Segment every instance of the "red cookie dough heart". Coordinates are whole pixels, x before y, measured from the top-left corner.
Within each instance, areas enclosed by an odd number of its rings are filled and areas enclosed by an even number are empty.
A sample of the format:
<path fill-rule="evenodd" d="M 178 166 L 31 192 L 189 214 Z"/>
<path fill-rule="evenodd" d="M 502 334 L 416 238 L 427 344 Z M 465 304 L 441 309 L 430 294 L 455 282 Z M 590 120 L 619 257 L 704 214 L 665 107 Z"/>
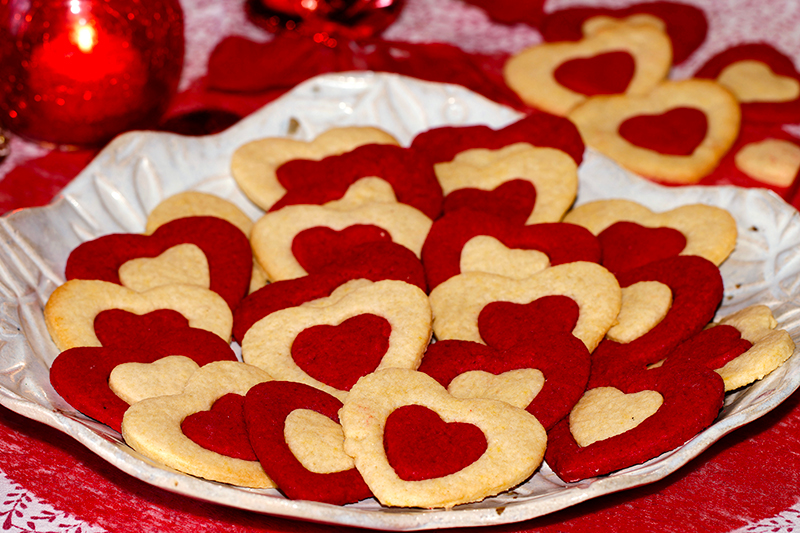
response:
<path fill-rule="evenodd" d="M 391 326 L 385 318 L 370 314 L 362 314 L 349 318 L 337 326 L 319 325 L 305 330 L 298 335 L 291 346 L 292 357 L 297 365 L 310 376 L 320 381 L 342 390 L 349 390 L 359 378 L 377 368 L 388 348 Z"/>
<path fill-rule="evenodd" d="M 119 268 L 130 259 L 156 257 L 170 248 L 180 244 L 194 244 L 202 250 L 207 259 L 210 276 L 210 289 L 222 296 L 231 309 L 235 308 L 241 298 L 247 294 L 252 270 L 252 255 L 247 237 L 236 226 L 225 220 L 214 217 L 187 217 L 164 224 L 151 235 L 129 234 L 116 234 L 108 235 L 83 243 L 72 251 L 66 263 L 66 279 L 95 279 L 120 284 Z"/>
<path fill-rule="evenodd" d="M 602 265 L 615 274 L 643 266 L 651 262 L 679 255 L 686 245 L 686 238 L 680 231 L 669 227 L 649 228 L 633 222 L 621 221 L 613 224 L 601 232 L 597 237 L 602 248 Z"/>
<path fill-rule="evenodd" d="M 625 139 L 635 145 L 664 154 L 671 155 L 686 156 L 691 155 L 707 134 L 708 122 L 704 113 L 700 110 L 688 107 L 679 107 L 658 115 L 641 115 L 630 118 L 621 123 L 619 127 L 619 133 Z"/>
<path fill-rule="evenodd" d="M 742 338 L 740 333 L 735 327 L 727 325 L 720 325 L 703 330 L 677 346 L 666 358 L 664 366 L 686 364 L 705 367 L 712 370 L 717 370 L 736 357 L 752 347 L 752 343 Z"/>
<path fill-rule="evenodd" d="M 436 342 L 429 347 L 418 370 L 429 375 L 446 387 L 459 375 L 472 371 L 482 371 L 497 375 L 513 370 L 528 368 L 537 369 L 544 375 L 545 382 L 543 387 L 528 405 L 523 407 L 537 418 L 547 430 L 567 414 L 583 393 L 589 378 L 590 356 L 584 344 L 568 332 L 536 335 L 530 338 L 530 342 L 521 343 L 506 349 L 497 348 L 467 341 L 448 340 Z"/>
<path fill-rule="evenodd" d="M 508 302 L 492 302 L 483 307 L 478 317 L 478 327 L 481 336 L 487 345 L 500 349 L 511 349 L 516 345 L 534 343 L 539 336 L 557 333 L 569 333 L 574 329 L 579 317 L 579 308 L 576 302 L 567 296 L 559 295 L 551 295 L 538 298 L 527 304 L 519 304 Z"/>
<path fill-rule="evenodd" d="M 484 212 L 504 219 L 515 225 L 524 225 L 534 209 L 536 198 L 535 186 L 530 181 L 515 179 L 504 183 L 493 190 L 487 191 L 475 188 L 466 188 L 453 191 L 445 197 L 443 210 L 445 214 L 462 209 L 470 209 L 474 211 Z"/>
<path fill-rule="evenodd" d="M 355 246 L 329 264 L 318 273 L 299 278 L 271 283 L 251 294 L 242 301 L 234 314 L 233 335 L 240 343 L 248 329 L 260 319 L 278 310 L 297 306 L 305 302 L 329 296 L 339 286 L 351 279 L 363 278 L 372 281 L 379 281 L 383 279 L 393 279 L 407 282 L 425 291 L 426 285 L 422 263 L 409 249 L 395 243 L 378 241 Z"/>
<path fill-rule="evenodd" d="M 276 210 L 287 205 L 302 204 L 322 204 L 342 198 L 350 185 L 365 177 L 379 177 L 390 184 L 398 201 L 413 206 L 434 220 L 440 215 L 442 206 L 442 192 L 431 166 L 414 151 L 394 145 L 369 144 L 359 147 L 340 155 L 329 156 L 319 161 L 307 160 L 293 160 L 281 165 L 276 172 L 278 180 L 287 192 L 270 210 Z"/>
<path fill-rule="evenodd" d="M 244 396 L 230 392 L 216 400 L 210 411 L 200 411 L 192 414 L 185 418 L 181 424 L 181 429 L 186 436 L 196 443 L 205 448 L 220 454 L 235 458 L 252 461 L 258 460 L 250 444 L 244 417 Z"/>
<path fill-rule="evenodd" d="M 590 386 L 596 386 L 595 381 L 606 379 L 608 375 L 623 374 L 631 370 L 656 363 L 668 355 L 677 345 L 703 329 L 712 319 L 723 295 L 722 279 L 718 268 L 707 260 L 697 256 L 676 256 L 648 264 L 616 275 L 620 285 L 624 288 L 641 281 L 656 281 L 667 285 L 672 291 L 672 304 L 667 314 L 653 329 L 625 345 L 605 338 L 592 353 L 592 375 Z"/>
<path fill-rule="evenodd" d="M 470 239 L 483 235 L 493 237 L 509 248 L 542 251 L 550 258 L 550 266 L 577 261 L 600 262 L 600 250 L 598 240 L 587 230 L 579 226 L 565 223 L 542 223 L 519 227 L 503 219 L 488 214 L 464 210 L 449 213 L 434 223 L 422 248 L 422 260 L 431 290 L 440 284 L 461 272 L 460 262 L 463 248 Z"/>
<path fill-rule="evenodd" d="M 189 327 L 184 318 L 178 315 L 183 323 L 171 316 L 172 311 L 159 311 L 140 316 L 118 310 L 102 312 L 95 323 L 98 336 L 104 343 L 104 347 L 81 347 L 68 349 L 57 356 L 50 369 L 50 381 L 57 392 L 78 411 L 120 431 L 122 418 L 129 405 L 110 390 L 108 383 L 109 375 L 117 365 L 130 362 L 151 363 L 169 355 L 183 355 L 192 359 L 200 366 L 219 360 L 236 361 L 236 356 L 228 344 L 216 335 L 205 330 Z M 135 344 L 128 344 L 128 339 L 135 339 Z"/>
<path fill-rule="evenodd" d="M 356 502 L 371 496 L 371 492 L 355 468 L 332 473 L 318 473 L 308 470 L 291 451 L 284 437 L 285 422 L 290 413 L 297 409 L 308 409 L 321 414 L 338 423 L 338 413 L 342 405 L 340 401 L 324 392 L 303 384 L 283 381 L 272 381 L 252 387 L 245 398 L 245 416 L 253 449 L 270 478 L 274 480 L 282 492 L 289 498 L 324 502 L 339 505 Z"/>
<path fill-rule="evenodd" d="M 706 37 L 708 25 L 704 12 L 697 7 L 675 2 L 661 1 L 657 2 L 640 3 L 619 9 L 600 7 L 577 7 L 556 11 L 546 15 L 542 22 L 541 31 L 544 41 L 577 41 L 584 37 L 583 24 L 593 17 L 606 16 L 620 19 L 639 14 L 650 14 L 662 20 L 665 30 L 672 43 L 673 63 L 678 64 L 685 60 L 702 44 Z"/>
<path fill-rule="evenodd" d="M 592 57 L 571 59 L 563 63 L 555 69 L 554 76 L 557 82 L 575 92 L 590 96 L 602 94 L 616 94 L 625 92 L 633 76 L 635 68 L 635 62 L 633 58 L 628 52 L 620 51 L 599 54 Z"/>
<path fill-rule="evenodd" d="M 681 445 L 712 424 L 722 406 L 724 395 L 724 385 L 719 375 L 708 369 L 687 365 L 677 365 L 619 375 L 615 378 L 596 381 L 591 387 L 613 387 L 626 394 L 632 394 L 644 391 L 656 391 L 662 396 L 663 402 L 655 413 L 642 421 L 639 425 L 621 434 L 580 447 L 570 431 L 569 419 L 565 418 L 548 432 L 548 445 L 545 458 L 548 464 L 559 477 L 567 483 L 605 474 L 644 462 Z"/>
<path fill-rule="evenodd" d="M 297 234 L 292 243 L 292 252 L 299 263 L 310 274 L 317 272 L 355 246 L 368 242 L 380 241 L 391 242 L 391 237 L 385 230 L 373 225 L 354 225 L 338 231 L 325 227 L 310 228 Z"/>
<path fill-rule="evenodd" d="M 747 62 L 757 62 L 765 66 L 774 75 L 783 77 L 800 82 L 800 74 L 797 70 L 792 59 L 767 43 L 748 43 L 734 46 L 714 56 L 695 73 L 694 77 L 701 78 L 716 79 L 729 67 L 738 63 Z M 745 101 L 741 102 L 743 122 L 762 122 L 782 124 L 800 122 L 800 95 L 785 101 L 772 101 L 762 100 L 763 91 L 756 91 L 760 94 L 756 100 Z"/>
<path fill-rule="evenodd" d="M 478 427 L 468 423 L 456 422 L 447 423 L 435 412 L 421 405 L 406 405 L 395 410 L 387 418 L 384 429 L 384 445 L 388 461 L 400 478 L 406 481 L 418 481 L 446 476 L 459 471 L 473 463 L 486 451 L 487 446 L 486 437 Z"/>

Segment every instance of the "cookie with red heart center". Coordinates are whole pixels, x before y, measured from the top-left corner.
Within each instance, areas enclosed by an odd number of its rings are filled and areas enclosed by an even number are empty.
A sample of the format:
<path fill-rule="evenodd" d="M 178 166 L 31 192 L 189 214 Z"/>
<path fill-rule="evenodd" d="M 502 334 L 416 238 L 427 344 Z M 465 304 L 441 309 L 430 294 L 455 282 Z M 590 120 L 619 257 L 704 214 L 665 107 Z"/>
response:
<path fill-rule="evenodd" d="M 223 297 L 231 309 L 235 308 L 241 298 L 247 294 L 252 270 L 252 255 L 246 235 L 230 222 L 219 218 L 202 216 L 178 219 L 160 226 L 152 235 L 124 234 L 107 235 L 82 244 L 73 250 L 68 258 L 65 273 L 67 279 L 95 279 L 121 284 L 119 271 L 121 266 L 132 259 L 156 257 L 173 247 L 182 244 L 193 244 L 201 250 L 207 260 L 211 286 L 206 287 Z"/>
<path fill-rule="evenodd" d="M 699 79 L 688 79 L 679 81 L 663 81 L 645 94 L 596 96 L 573 109 L 568 116 L 578 127 L 587 145 L 610 157 L 625 168 L 645 177 L 668 183 L 694 183 L 711 173 L 734 142 L 739 132 L 741 113 L 738 102 L 729 91 L 716 82 Z"/>
<path fill-rule="evenodd" d="M 729 48 L 712 57 L 694 75 L 698 78 L 714 79 L 734 93 L 741 105 L 743 122 L 754 122 L 786 124 L 800 122 L 800 74 L 796 68 L 792 59 L 768 43 L 746 43 Z"/>
<path fill-rule="evenodd" d="M 291 416 L 299 410 L 312 411 L 338 425 L 341 401 L 324 392 L 304 384 L 282 381 L 272 381 L 255 386 L 247 394 L 245 402 L 245 415 L 250 441 L 266 472 L 277 483 L 280 490 L 290 499 L 317 501 L 339 505 L 356 502 L 370 497 L 371 493 L 350 459 L 342 450 L 344 437 L 341 433 L 339 439 L 324 440 L 314 433 L 315 427 L 306 427 L 304 432 L 296 436 L 287 431 Z M 298 457 L 293 451 L 307 446 L 320 455 L 320 448 L 336 448 L 336 455 L 344 456 L 343 463 L 350 467 L 343 469 L 337 464 L 304 464 L 305 453 Z"/>
<path fill-rule="evenodd" d="M 453 340 L 439 341 L 429 346 L 418 370 L 431 376 L 457 397 L 487 397 L 511 402 L 518 399 L 519 403 L 513 404 L 532 413 L 547 430 L 567 414 L 583 393 L 589 378 L 590 357 L 585 345 L 568 332 L 539 334 L 509 348 L 495 348 L 478 343 Z M 533 379 L 519 370 L 533 370 L 543 374 L 544 384 L 539 390 L 534 387 Z M 510 390 L 516 393 L 512 396 L 506 394 Z M 455 386 L 449 386 L 456 380 Z"/>
<path fill-rule="evenodd" d="M 604 402 L 591 418 L 594 423 L 620 423 L 615 417 L 630 395 L 655 392 L 660 397 L 652 414 L 634 415 L 638 424 L 623 432 L 580 446 L 576 440 L 574 415 L 583 398 L 568 417 L 556 424 L 548 433 L 547 463 L 562 480 L 568 483 L 606 474 L 641 463 L 682 445 L 714 422 L 724 399 L 724 385 L 718 374 L 706 368 L 690 365 L 677 365 L 617 375 L 608 379 L 594 379 L 586 394 L 616 392 L 610 397 L 602 395 Z"/>
<path fill-rule="evenodd" d="M 547 256 L 547 266 L 577 261 L 600 262 L 600 250 L 598 240 L 587 230 L 579 226 L 557 222 L 536 224 L 519 227 L 491 215 L 466 210 L 446 214 L 434 223 L 422 248 L 422 259 L 428 282 L 428 286 L 432 289 L 469 267 L 469 254 L 476 254 L 488 259 L 487 266 L 491 267 L 491 257 L 487 257 L 487 250 L 475 238 L 481 236 L 491 237 L 508 249 L 519 250 L 533 250 L 541 252 Z M 513 263 L 514 257 L 497 257 L 498 261 L 509 260 L 512 271 L 519 272 L 519 278 L 528 274 L 522 266 Z M 478 248 L 472 250 L 466 248 L 470 243 Z"/>
<path fill-rule="evenodd" d="M 362 378 L 351 390 L 339 414 L 345 437 L 345 451 L 354 458 L 355 465 L 374 495 L 383 505 L 431 508 L 450 508 L 458 504 L 481 500 L 513 487 L 528 478 L 540 465 L 545 446 L 545 432 L 537 420 L 526 411 L 496 400 L 454 398 L 430 376 L 413 370 L 392 368 L 377 371 Z M 427 452 L 425 457 L 408 452 L 415 442 L 418 450 Z M 436 458 L 443 458 L 443 465 Z"/>
<path fill-rule="evenodd" d="M 649 23 L 663 29 L 670 38 L 674 64 L 679 64 L 686 60 L 706 39 L 708 23 L 703 10 L 691 5 L 666 1 L 637 3 L 623 8 L 591 7 L 580 6 L 551 12 L 545 16 L 540 27 L 543 39 L 548 42 L 567 41 L 577 41 L 610 21 L 626 21 L 630 23 Z"/>
<path fill-rule="evenodd" d="M 686 237 L 678 230 L 668 227 L 648 228 L 630 221 L 621 221 L 613 224 L 601 232 L 597 237 L 602 249 L 602 265 L 615 274 L 640 267 L 649 263 L 670 257 L 679 255 L 686 248 Z"/>
<path fill-rule="evenodd" d="M 669 38 L 661 29 L 649 24 L 623 24 L 609 24 L 577 41 L 545 42 L 525 49 L 513 55 L 505 64 L 503 73 L 506 83 L 527 104 L 547 112 L 561 116 L 565 116 L 588 99 L 598 95 L 616 94 L 645 95 L 666 78 L 672 63 L 672 52 Z"/>
<path fill-rule="evenodd" d="M 104 342 L 104 347 L 77 347 L 61 352 L 52 363 L 50 371 L 50 381 L 54 388 L 69 404 L 82 413 L 119 431 L 123 415 L 129 404 L 114 393 L 109 386 L 109 377 L 113 369 L 124 362 L 151 363 L 168 356 L 182 355 L 191 359 L 200 366 L 219 360 L 235 361 L 236 357 L 229 344 L 214 334 L 204 330 L 189 327 L 184 318 L 173 312 L 166 316 L 163 310 L 140 316 L 117 310 L 100 313 L 95 327 L 99 338 Z M 172 314 L 177 315 L 180 320 L 169 320 Z"/>
<path fill-rule="evenodd" d="M 358 147 L 339 155 L 332 155 L 318 161 L 300 159 L 286 162 L 276 170 L 277 179 L 286 190 L 286 194 L 269 209 L 274 211 L 288 205 L 301 204 L 315 204 L 320 205 L 342 198 L 350 186 L 361 178 L 379 178 L 389 183 L 398 201 L 414 207 L 432 219 L 437 218 L 441 212 L 443 198 L 441 188 L 429 163 L 413 150 L 393 145 L 370 144 Z"/>
<path fill-rule="evenodd" d="M 431 310 L 427 296 L 418 288 L 402 281 L 384 280 L 372 283 L 362 278 L 347 283 L 336 289 L 330 296 L 274 312 L 256 322 L 245 334 L 242 343 L 242 356 L 244 361 L 263 369 L 276 379 L 301 382 L 321 389 L 342 400 L 354 382 L 360 377 L 383 367 L 417 368 L 431 336 Z"/>
<path fill-rule="evenodd" d="M 426 285 L 422 263 L 409 249 L 392 242 L 368 242 L 346 251 L 329 263 L 317 273 L 294 279 L 271 283 L 246 297 L 235 311 L 233 330 L 234 338 L 241 342 L 245 334 L 254 323 L 275 311 L 300 305 L 306 302 L 330 296 L 335 289 L 350 280 L 359 278 L 374 281 L 392 279 L 406 282 L 426 291 Z"/>

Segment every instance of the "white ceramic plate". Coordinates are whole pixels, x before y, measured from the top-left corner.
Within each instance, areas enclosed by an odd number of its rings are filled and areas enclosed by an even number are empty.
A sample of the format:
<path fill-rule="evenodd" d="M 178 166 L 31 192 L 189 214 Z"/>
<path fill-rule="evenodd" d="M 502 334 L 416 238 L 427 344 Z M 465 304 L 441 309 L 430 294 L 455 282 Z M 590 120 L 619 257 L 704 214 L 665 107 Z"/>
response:
<path fill-rule="evenodd" d="M 384 509 L 372 499 L 344 507 L 285 499 L 276 491 L 239 488 L 190 477 L 155 464 L 127 447 L 117 433 L 80 415 L 60 398 L 49 384 L 48 367 L 57 354 L 44 325 L 42 308 L 52 290 L 63 281 L 63 269 L 69 252 L 79 243 L 109 232 L 142 232 L 147 212 L 165 197 L 188 188 L 210 192 L 232 200 L 255 219 L 261 212 L 240 193 L 227 169 L 232 152 L 243 143 L 263 136 L 290 136 L 308 141 L 329 127 L 347 125 L 377 125 L 390 132 L 406 145 L 417 132 L 441 125 L 487 124 L 498 128 L 517 119 L 518 114 L 457 86 L 427 83 L 395 75 L 356 73 L 315 77 L 222 134 L 197 139 L 168 134 L 135 132 L 118 137 L 64 190 L 63 195 L 48 207 L 18 211 L 0 219 L 0 403 L 23 415 L 63 431 L 118 468 L 150 484 L 188 496 L 263 513 L 326 523 L 391 530 L 410 530 L 511 523 L 543 515 L 601 495 L 653 482 L 681 467 L 727 433 L 767 413 L 800 386 L 800 358 L 796 354 L 764 380 L 729 396 L 716 423 L 680 448 L 640 465 L 611 475 L 571 484 L 563 484 L 545 465 L 531 480 L 514 490 L 475 504 L 448 510 Z M 606 197 L 632 198 L 659 212 L 687 203 L 703 202 L 729 209 L 736 218 L 740 235 L 736 250 L 722 266 L 726 294 L 718 317 L 758 302 L 769 306 L 782 326 L 800 345 L 800 222 L 797 212 L 773 194 L 760 190 L 725 187 L 663 188 L 627 173 L 607 159 L 588 150 L 580 171 L 579 203 Z"/>

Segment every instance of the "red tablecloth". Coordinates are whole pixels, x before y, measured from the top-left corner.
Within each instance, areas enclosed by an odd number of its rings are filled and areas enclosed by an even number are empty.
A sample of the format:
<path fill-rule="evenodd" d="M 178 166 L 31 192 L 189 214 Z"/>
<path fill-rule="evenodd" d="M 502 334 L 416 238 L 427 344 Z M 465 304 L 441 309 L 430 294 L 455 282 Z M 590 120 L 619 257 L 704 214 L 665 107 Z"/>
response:
<path fill-rule="evenodd" d="M 742 528 L 746 531 L 791 531 L 800 528 L 800 393 L 796 393 L 767 416 L 727 436 L 678 472 L 655 484 L 593 500 L 555 514 L 519 524 L 486 528 L 491 531 L 688 531 L 727 532 Z M 129 532 L 185 531 L 328 531 L 332 527 L 259 515 L 201 502 L 160 490 L 126 475 L 59 432 L 0 407 L 0 523 L 3 531 Z M 498 63 L 495 58 L 541 41 L 538 32 L 526 24 L 506 25 L 492 21 L 483 10 L 457 0 L 409 0 L 401 16 L 383 35 L 383 39 L 411 43 L 444 42 L 472 55 L 491 81 Z M 224 36 L 238 35 L 264 42 L 271 37 L 246 19 L 242 1 L 185 0 L 187 59 L 181 87 L 183 94 L 173 102 L 172 114 L 212 107 L 244 115 L 280 93 L 280 88 L 254 95 L 208 93 L 205 86 L 209 55 Z M 708 41 L 692 58 L 674 71 L 677 77 L 687 77 L 709 57 L 734 42 L 766 40 L 794 58 L 800 58 L 800 4 L 792 1 L 728 0 L 713 3 L 693 0 L 692 4 L 707 7 L 710 28 Z M 0 165 L 0 210 L 45 204 L 91 160 L 95 152 L 55 153 L 19 139 L 12 139 L 12 155 Z M 548 12 L 582 3 L 621 6 L 632 2 L 624 0 L 547 1 Z"/>

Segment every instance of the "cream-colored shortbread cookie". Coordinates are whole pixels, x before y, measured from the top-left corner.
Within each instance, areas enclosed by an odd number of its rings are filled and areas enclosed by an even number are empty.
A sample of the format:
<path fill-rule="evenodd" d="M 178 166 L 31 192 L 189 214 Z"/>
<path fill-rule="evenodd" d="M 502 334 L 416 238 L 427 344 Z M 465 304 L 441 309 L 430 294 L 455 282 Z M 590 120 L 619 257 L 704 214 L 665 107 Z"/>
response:
<path fill-rule="evenodd" d="M 379 177 L 364 177 L 357 180 L 349 186 L 342 198 L 325 203 L 324 206 L 329 208 L 346 211 L 371 202 L 381 202 L 388 203 L 397 202 L 397 198 L 391 184 L 385 180 Z"/>
<path fill-rule="evenodd" d="M 516 280 L 494 274 L 475 272 L 462 273 L 437 286 L 429 295 L 434 318 L 433 325 L 434 334 L 438 340 L 455 339 L 483 342 L 478 329 L 478 318 L 481 311 L 488 303 L 499 301 L 526 304 L 544 296 L 553 295 L 562 295 L 572 298 L 580 308 L 580 314 L 573 332 L 592 352 L 615 322 L 621 306 L 621 290 L 615 277 L 607 270 L 598 264 L 587 262 L 574 262 L 551 267 L 526 279 Z"/>
<path fill-rule="evenodd" d="M 112 371 L 108 380 L 109 387 L 116 395 L 129 405 L 150 397 L 178 394 L 182 392 L 187 382 L 200 367 L 195 361 L 188 357 L 177 355 L 162 358 L 151 363 L 130 362 L 117 365 Z"/>
<path fill-rule="evenodd" d="M 567 117 L 577 125 L 586 145 L 604 154 L 631 171 L 660 181 L 672 183 L 695 183 L 712 171 L 732 145 L 739 133 L 741 114 L 739 103 L 731 93 L 715 81 L 700 79 L 689 79 L 678 81 L 664 81 L 647 94 L 638 96 L 628 95 L 605 95 L 592 97 L 572 110 Z M 707 129 L 705 137 L 694 149 L 690 155 L 670 155 L 634 145 L 619 134 L 619 127 L 628 119 L 640 116 L 657 116 L 678 108 L 698 109 L 706 115 Z"/>
<path fill-rule="evenodd" d="M 479 370 L 465 372 L 455 377 L 447 387 L 448 392 L 456 398 L 484 398 L 498 400 L 523 409 L 527 407 L 541 390 L 545 382 L 545 378 L 541 370 L 530 368 L 523 368 L 504 372 L 498 375 Z"/>
<path fill-rule="evenodd" d="M 197 286 L 181 284 L 165 285 L 140 293 L 113 283 L 95 280 L 70 280 L 58 287 L 50 296 L 44 310 L 45 323 L 54 342 L 60 351 L 79 346 L 101 346 L 94 332 L 94 319 L 103 310 L 120 309 L 141 315 L 160 309 L 172 309 L 186 317 L 191 327 L 207 330 L 216 334 L 226 341 L 230 340 L 233 320 L 230 308 L 217 293 Z"/>
<path fill-rule="evenodd" d="M 569 429 L 579 446 L 584 447 L 598 441 L 607 439 L 626 432 L 636 427 L 647 418 L 655 413 L 663 403 L 663 397 L 657 391 L 643 391 L 630 394 L 626 394 L 613 387 L 599 387 L 587 390 L 571 411 L 569 417 Z"/>
<path fill-rule="evenodd" d="M 549 257 L 544 253 L 537 250 L 510 249 L 497 239 L 490 236 L 481 235 L 472 238 L 462 247 L 460 262 L 460 273 L 474 271 L 492 273 L 517 279 L 521 279 L 535 274 L 550 266 Z"/>
<path fill-rule="evenodd" d="M 622 305 L 615 325 L 607 332 L 606 337 L 613 341 L 621 343 L 628 343 L 640 337 L 661 322 L 670 309 L 672 301 L 672 291 L 667 285 L 654 281 L 644 281 L 622 288 Z"/>
<path fill-rule="evenodd" d="M 292 205 L 266 214 L 257 221 L 251 233 L 251 244 L 256 258 L 267 274 L 270 281 L 276 281 L 301 277 L 308 274 L 292 253 L 292 244 L 296 236 L 304 230 L 319 227 L 326 227 L 338 232 L 354 225 L 373 225 L 386 231 L 395 243 L 401 244 L 419 256 L 425 239 L 433 222 L 420 211 L 408 205 L 396 202 L 392 203 L 372 202 L 345 210 L 315 205 Z"/>
<path fill-rule="evenodd" d="M 662 32 L 666 32 L 666 25 L 662 19 L 654 15 L 647 13 L 638 13 L 623 18 L 619 18 L 602 15 L 591 17 L 585 20 L 582 25 L 581 29 L 584 36 L 592 36 L 602 31 L 614 28 L 624 24 L 636 26 L 639 25 L 649 25 Z"/>
<path fill-rule="evenodd" d="M 635 65 L 633 76 L 625 92 L 630 95 L 643 95 L 648 93 L 660 82 L 666 78 L 672 63 L 672 49 L 670 40 L 666 33 L 649 24 L 610 24 L 577 42 L 551 42 L 534 45 L 512 56 L 505 64 L 504 76 L 507 83 L 527 104 L 560 116 L 565 116 L 577 106 L 586 101 L 587 96 L 564 87 L 555 78 L 555 70 L 565 62 L 575 59 L 590 58 L 609 52 L 626 51 L 633 57 Z"/>
<path fill-rule="evenodd" d="M 135 450 L 153 460 L 182 472 L 206 479 L 239 486 L 259 488 L 274 488 L 275 484 L 264 472 L 259 462 L 229 457 L 204 448 L 187 437 L 181 429 L 181 424 L 186 417 L 197 412 L 210 410 L 216 400 L 227 394 L 232 393 L 244 396 L 252 386 L 271 379 L 269 375 L 259 369 L 243 363 L 230 361 L 220 361 L 203 366 L 190 378 L 181 394 L 149 398 L 133 404 L 125 413 L 122 423 L 122 434 L 125 442 Z"/>
<path fill-rule="evenodd" d="M 742 147 L 734 156 L 734 163 L 738 169 L 752 178 L 763 183 L 780 187 L 787 187 L 792 184 L 800 169 L 800 146 L 787 140 L 777 139 L 766 139 L 762 141 L 750 143 Z"/>
<path fill-rule="evenodd" d="M 682 206 L 663 212 L 655 212 L 643 205 L 630 200 L 620 199 L 609 199 L 590 202 L 576 207 L 565 215 L 564 221 L 585 227 L 595 235 L 599 235 L 605 229 L 617 222 L 624 221 L 634 222 L 647 228 L 670 227 L 682 232 L 686 239 L 686 246 L 680 255 L 698 255 L 719 266 L 730 254 L 736 245 L 737 233 L 736 221 L 727 210 L 713 206 L 701 204 L 691 204 Z"/>
<path fill-rule="evenodd" d="M 239 186 L 251 201 L 266 211 L 285 194 L 286 190 L 277 179 L 276 171 L 283 164 L 289 161 L 299 159 L 318 161 L 328 156 L 339 155 L 365 144 L 399 144 L 395 138 L 384 131 L 374 127 L 343 127 L 327 130 L 309 142 L 279 137 L 266 138 L 252 141 L 238 148 L 233 154 L 231 162 L 231 173 Z"/>
<path fill-rule="evenodd" d="M 508 181 L 518 179 L 530 181 L 536 189 L 536 200 L 534 208 L 525 224 L 559 221 L 576 197 L 578 181 L 576 163 L 566 152 L 554 148 L 533 146 L 528 143 L 515 143 L 496 150 L 481 148 L 466 150 L 456 155 L 452 161 L 434 164 L 434 170 L 445 195 L 459 189 L 470 188 L 490 191 Z"/>
<path fill-rule="evenodd" d="M 769 308 L 763 305 L 754 305 L 720 319 L 719 325 L 726 324 L 732 326 L 739 330 L 743 338 L 751 342 L 752 346 L 749 350 L 732 360 L 722 367 L 716 370 L 723 379 L 726 391 L 734 390 L 761 379 L 777 368 L 793 354 L 795 345 L 788 332 L 782 329 L 776 329 L 777 323 Z"/>
<path fill-rule="evenodd" d="M 378 369 L 395 367 L 417 369 L 431 337 L 431 309 L 427 296 L 420 288 L 402 281 L 385 280 L 366 284 L 341 296 L 336 294 L 327 307 L 318 300 L 312 305 L 289 308 L 274 312 L 255 323 L 248 331 L 242 341 L 242 357 L 245 362 L 261 368 L 277 379 L 304 383 L 322 390 L 344 401 L 348 392 L 337 389 L 310 376 L 295 363 L 292 357 L 292 345 L 296 337 L 307 328 L 319 325 L 338 325 L 348 319 L 359 315 L 370 314 L 385 318 L 391 326 L 388 348 L 379 365 Z"/>
<path fill-rule="evenodd" d="M 800 94 L 800 82 L 793 78 L 776 74 L 767 64 L 756 60 L 741 60 L 733 63 L 724 68 L 717 77 L 716 81 L 733 93 L 740 103 L 766 102 L 784 102 L 796 100 Z"/>
<path fill-rule="evenodd" d="M 210 275 L 207 258 L 202 250 L 196 244 L 186 243 L 171 247 L 158 256 L 153 258 L 143 257 L 130 260 L 121 265 L 119 269 L 119 277 L 122 285 L 138 292 L 142 292 L 158 286 L 179 283 L 201 286 L 208 289 L 210 285 Z"/>
<path fill-rule="evenodd" d="M 344 436 L 341 426 L 326 416 L 308 409 L 295 409 L 286 418 L 284 424 L 284 435 L 285 441 L 291 452 L 306 469 L 315 473 L 333 473 L 348 470 L 354 467 L 353 459 L 344 452 Z"/>
<path fill-rule="evenodd" d="M 478 501 L 518 485 L 534 473 L 542 462 L 546 443 L 546 433 L 537 420 L 526 411 L 496 400 L 455 398 L 433 379 L 423 373 L 404 369 L 385 369 L 363 377 L 353 388 L 339 414 L 345 436 L 345 451 L 354 458 L 356 467 L 375 496 L 383 505 L 392 506 L 434 508 L 450 508 L 459 504 Z M 384 429 L 387 418 L 396 409 L 411 404 L 424 406 L 438 414 L 447 423 L 457 422 L 475 425 L 485 434 L 487 449 L 475 462 L 452 474 L 443 477 L 416 481 L 406 481 L 399 477 L 388 461 L 384 446 Z"/>

